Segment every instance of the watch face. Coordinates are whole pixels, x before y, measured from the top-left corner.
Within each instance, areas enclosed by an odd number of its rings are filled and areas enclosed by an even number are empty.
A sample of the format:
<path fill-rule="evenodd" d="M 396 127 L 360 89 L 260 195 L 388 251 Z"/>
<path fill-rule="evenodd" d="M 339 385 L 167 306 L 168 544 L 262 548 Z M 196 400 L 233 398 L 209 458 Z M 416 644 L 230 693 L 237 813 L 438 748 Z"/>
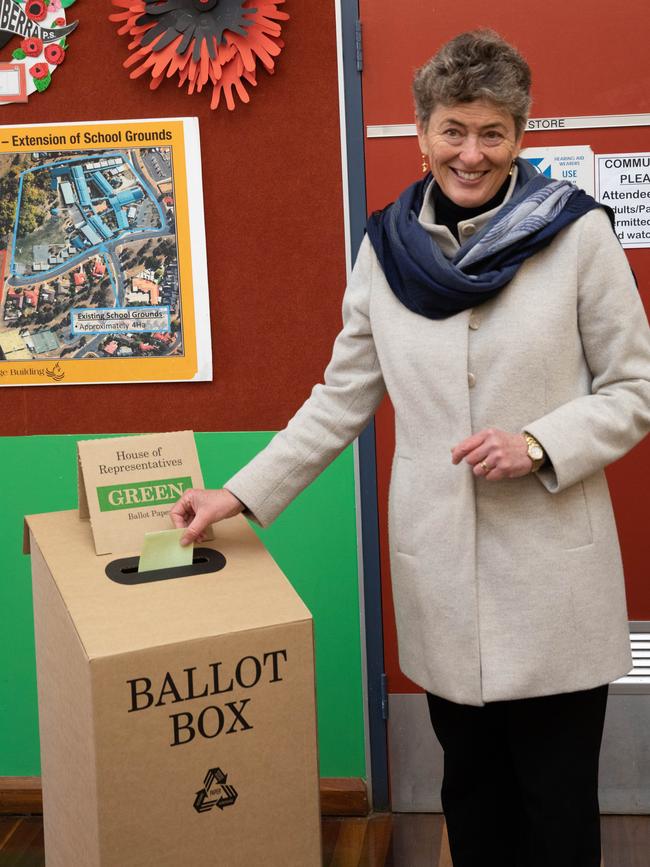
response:
<path fill-rule="evenodd" d="M 531 444 L 529 447 L 528 452 L 529 457 L 533 460 L 540 460 L 543 456 L 543 451 L 540 445 L 536 445 Z"/>

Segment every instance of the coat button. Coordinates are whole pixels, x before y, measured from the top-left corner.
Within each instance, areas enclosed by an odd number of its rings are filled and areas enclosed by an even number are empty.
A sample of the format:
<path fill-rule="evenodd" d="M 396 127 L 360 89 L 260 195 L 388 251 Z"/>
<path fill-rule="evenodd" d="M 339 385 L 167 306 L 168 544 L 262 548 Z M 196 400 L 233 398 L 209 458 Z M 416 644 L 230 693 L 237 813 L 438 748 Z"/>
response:
<path fill-rule="evenodd" d="M 474 387 L 476 383 L 476 378 L 474 374 L 470 372 L 469 371 L 467 378 L 469 388 L 474 388 Z"/>
<path fill-rule="evenodd" d="M 470 315 L 469 322 L 469 328 L 473 330 L 477 330 L 480 325 L 480 317 L 477 312 L 473 311 Z"/>
<path fill-rule="evenodd" d="M 463 225 L 461 229 L 461 233 L 465 236 L 469 236 L 473 235 L 476 231 L 476 227 L 472 222 L 467 224 Z"/>

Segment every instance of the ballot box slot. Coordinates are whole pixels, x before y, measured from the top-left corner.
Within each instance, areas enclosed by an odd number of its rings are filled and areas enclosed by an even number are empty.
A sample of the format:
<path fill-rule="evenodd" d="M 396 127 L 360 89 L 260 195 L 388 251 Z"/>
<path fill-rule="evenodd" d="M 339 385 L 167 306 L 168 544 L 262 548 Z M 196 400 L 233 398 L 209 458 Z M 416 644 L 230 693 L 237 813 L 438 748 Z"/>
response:
<path fill-rule="evenodd" d="M 108 578 L 116 583 L 124 585 L 134 585 L 217 572 L 224 568 L 227 561 L 221 552 L 208 548 L 195 548 L 193 558 L 193 562 L 188 565 L 142 572 L 138 572 L 139 557 L 120 558 L 107 564 L 105 571 Z"/>

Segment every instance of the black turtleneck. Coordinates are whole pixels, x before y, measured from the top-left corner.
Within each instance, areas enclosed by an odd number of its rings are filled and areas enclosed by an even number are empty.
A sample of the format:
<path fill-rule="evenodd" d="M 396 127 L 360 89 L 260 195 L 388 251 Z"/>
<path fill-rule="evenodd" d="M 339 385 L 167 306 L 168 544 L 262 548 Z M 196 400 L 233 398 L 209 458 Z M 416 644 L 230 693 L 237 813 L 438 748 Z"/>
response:
<path fill-rule="evenodd" d="M 447 227 L 457 240 L 459 240 L 458 223 L 466 220 L 470 220 L 496 207 L 502 203 L 508 190 L 511 180 L 510 174 L 495 195 L 488 201 L 476 207 L 462 207 L 445 195 L 438 184 L 434 182 L 432 196 L 436 223 Z"/>

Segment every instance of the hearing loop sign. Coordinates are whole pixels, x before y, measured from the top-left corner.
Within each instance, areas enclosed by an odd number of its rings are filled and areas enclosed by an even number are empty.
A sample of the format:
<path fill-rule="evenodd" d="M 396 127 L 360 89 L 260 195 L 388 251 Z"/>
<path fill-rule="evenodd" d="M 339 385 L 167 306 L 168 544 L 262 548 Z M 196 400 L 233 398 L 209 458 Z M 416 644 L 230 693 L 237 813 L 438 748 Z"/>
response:
<path fill-rule="evenodd" d="M 541 174 L 549 179 L 569 181 L 589 194 L 594 195 L 594 154 L 589 146 L 580 145 L 576 146 L 546 147 L 540 148 L 534 147 L 526 148 L 521 151 L 520 156 L 528 161 Z"/>

